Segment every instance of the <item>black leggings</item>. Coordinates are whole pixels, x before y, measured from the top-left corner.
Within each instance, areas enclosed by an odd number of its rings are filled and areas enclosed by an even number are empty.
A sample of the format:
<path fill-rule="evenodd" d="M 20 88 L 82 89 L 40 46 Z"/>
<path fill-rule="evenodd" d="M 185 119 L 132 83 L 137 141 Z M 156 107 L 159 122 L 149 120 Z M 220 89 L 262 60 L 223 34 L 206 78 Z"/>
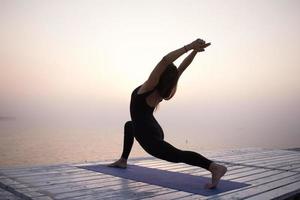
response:
<path fill-rule="evenodd" d="M 153 137 L 149 134 L 148 135 L 134 134 L 134 127 L 132 121 L 127 121 L 124 126 L 124 139 L 122 156 L 120 157 L 127 159 L 129 155 L 134 141 L 134 136 L 136 139 L 146 152 L 155 157 L 171 162 L 177 163 L 182 162 L 190 165 L 197 166 L 201 167 L 208 170 L 210 165 L 213 161 L 210 160 L 199 154 L 195 152 L 189 151 L 184 151 L 176 148 L 162 139 L 157 138 Z"/>

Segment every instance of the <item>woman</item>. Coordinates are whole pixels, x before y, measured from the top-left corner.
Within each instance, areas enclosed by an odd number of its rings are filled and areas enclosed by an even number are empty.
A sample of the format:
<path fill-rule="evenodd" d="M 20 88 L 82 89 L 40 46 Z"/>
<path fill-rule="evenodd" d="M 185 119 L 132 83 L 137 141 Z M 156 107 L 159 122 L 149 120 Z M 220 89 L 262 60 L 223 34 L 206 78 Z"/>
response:
<path fill-rule="evenodd" d="M 176 163 L 181 162 L 191 165 L 201 167 L 208 170 L 212 173 L 212 179 L 211 183 L 206 183 L 205 188 L 211 189 L 216 187 L 221 177 L 226 173 L 227 169 L 225 166 L 217 164 L 214 162 L 197 153 L 189 151 L 185 151 L 175 148 L 164 140 L 164 134 L 162 128 L 153 116 L 153 112 L 155 108 L 163 99 L 168 100 L 172 98 L 176 92 L 177 84 L 179 78 L 183 72 L 191 63 L 198 52 L 204 51 L 204 48 L 208 47 L 210 44 L 200 39 L 198 39 L 193 42 L 183 47 L 173 51 L 164 56 L 151 73 L 147 81 L 133 90 L 131 95 L 130 112 L 132 121 L 126 121 L 124 128 L 124 138 L 123 151 L 120 159 L 108 166 L 112 167 L 127 168 L 127 160 L 133 144 L 134 136 L 136 139 L 146 152 L 153 156 L 167 161 Z M 189 50 L 193 50 L 183 61 L 178 68 L 172 63 L 178 58 Z"/>

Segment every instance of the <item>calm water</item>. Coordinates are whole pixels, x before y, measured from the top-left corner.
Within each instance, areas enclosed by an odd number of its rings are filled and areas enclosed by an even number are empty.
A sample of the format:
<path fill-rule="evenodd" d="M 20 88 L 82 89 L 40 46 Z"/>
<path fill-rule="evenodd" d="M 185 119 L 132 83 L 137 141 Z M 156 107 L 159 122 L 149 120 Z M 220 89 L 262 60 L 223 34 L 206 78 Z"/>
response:
<path fill-rule="evenodd" d="M 41 165 L 65 163 L 73 163 L 104 160 L 109 159 L 114 159 L 119 157 L 121 153 L 123 140 L 123 127 L 109 128 L 105 129 L 95 128 L 70 128 L 22 127 L 17 128 L 13 126 L 7 127 L 2 126 L 0 132 L 0 167 Z M 244 143 L 234 144 L 225 141 L 216 141 L 216 143 L 210 140 L 209 135 L 204 139 L 194 135 L 174 134 L 165 131 L 165 139 L 178 148 L 194 150 L 200 153 L 204 150 L 224 149 L 228 148 L 251 147 L 256 145 Z M 148 156 L 136 141 L 135 142 L 132 150 L 131 157 Z M 264 147 L 273 147 L 269 145 Z M 191 140 L 190 142 L 187 138 Z"/>
<path fill-rule="evenodd" d="M 122 146 L 122 135 L 121 134 L 110 133 L 108 129 L 107 131 L 94 129 L 77 130 L 67 129 L 57 129 L 53 128 L 49 129 L 35 128 L 36 129 L 19 128 L 17 129 L 1 130 L 0 155 L 0 166 L 36 165 L 53 164 L 61 163 L 80 162 L 117 158 L 120 154 Z M 145 155 L 136 144 L 132 152 L 132 156 L 140 156 Z"/>

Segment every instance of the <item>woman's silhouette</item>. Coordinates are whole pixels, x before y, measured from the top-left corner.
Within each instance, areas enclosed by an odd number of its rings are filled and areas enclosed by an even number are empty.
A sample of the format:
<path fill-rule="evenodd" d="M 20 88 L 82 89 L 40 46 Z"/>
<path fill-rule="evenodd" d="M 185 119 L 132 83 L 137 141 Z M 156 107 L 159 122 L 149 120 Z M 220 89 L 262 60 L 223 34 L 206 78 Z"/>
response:
<path fill-rule="evenodd" d="M 151 73 L 148 79 L 141 85 L 134 89 L 131 95 L 130 108 L 131 121 L 127 121 L 124 126 L 124 138 L 123 151 L 120 159 L 108 166 L 114 167 L 127 168 L 127 160 L 133 144 L 134 136 L 136 139 L 146 152 L 153 156 L 167 161 L 176 163 L 181 162 L 192 165 L 201 167 L 208 170 L 212 173 L 212 182 L 205 185 L 205 187 L 211 189 L 216 187 L 221 177 L 226 173 L 227 169 L 225 166 L 216 163 L 195 152 L 189 151 L 184 151 L 176 148 L 164 140 L 164 134 L 162 128 L 153 116 L 153 112 L 156 106 L 163 100 L 169 100 L 174 96 L 179 78 L 183 72 L 191 63 L 198 52 L 201 52 L 211 44 L 203 40 L 197 39 L 191 43 L 171 52 L 164 56 Z M 183 61 L 178 68 L 172 63 L 178 58 L 189 50 L 193 50 Z"/>

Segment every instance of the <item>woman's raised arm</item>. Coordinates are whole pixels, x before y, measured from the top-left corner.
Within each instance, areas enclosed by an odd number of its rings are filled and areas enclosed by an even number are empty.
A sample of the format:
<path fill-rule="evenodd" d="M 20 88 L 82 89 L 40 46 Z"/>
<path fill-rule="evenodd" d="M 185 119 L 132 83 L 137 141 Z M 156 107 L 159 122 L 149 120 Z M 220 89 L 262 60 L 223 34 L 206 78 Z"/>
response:
<path fill-rule="evenodd" d="M 205 41 L 201 40 L 202 39 L 198 39 L 193 42 L 180 48 L 173 51 L 164 56 L 161 60 L 156 66 L 151 73 L 147 81 L 146 82 L 146 87 L 150 89 L 153 89 L 158 83 L 161 75 L 169 64 L 173 63 L 174 61 L 182 55 L 190 50 L 198 47 L 201 45 L 205 44 Z"/>
<path fill-rule="evenodd" d="M 199 46 L 192 51 L 182 62 L 179 66 L 178 68 L 179 76 L 181 76 L 181 75 L 185 69 L 189 66 L 198 52 L 201 52 L 205 50 L 203 49 L 207 47 L 211 44 L 210 43 L 206 43 L 206 44 Z"/>

